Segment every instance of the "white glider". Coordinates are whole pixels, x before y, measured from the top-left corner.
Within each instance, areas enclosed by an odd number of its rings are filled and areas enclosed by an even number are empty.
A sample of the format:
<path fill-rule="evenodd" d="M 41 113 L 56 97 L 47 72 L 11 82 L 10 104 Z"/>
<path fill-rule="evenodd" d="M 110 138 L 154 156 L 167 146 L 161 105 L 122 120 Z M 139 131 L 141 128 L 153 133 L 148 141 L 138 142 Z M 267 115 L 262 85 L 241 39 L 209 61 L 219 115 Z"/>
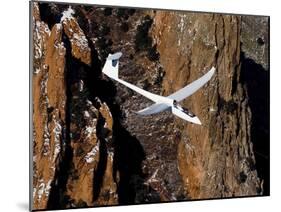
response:
<path fill-rule="evenodd" d="M 119 78 L 118 75 L 119 58 L 123 55 L 119 52 L 114 54 L 109 54 L 106 61 L 104 66 L 102 72 L 109 77 L 126 86 L 142 95 L 156 103 L 148 107 L 137 112 L 137 114 L 142 115 L 149 115 L 158 113 L 166 110 L 170 110 L 173 114 L 187 121 L 197 124 L 201 125 L 200 119 L 187 109 L 183 107 L 178 103 L 191 95 L 201 88 L 205 84 L 209 81 L 215 72 L 215 68 L 213 67 L 204 75 L 200 78 L 195 81 L 172 94 L 166 97 L 154 94 L 144 90 Z"/>

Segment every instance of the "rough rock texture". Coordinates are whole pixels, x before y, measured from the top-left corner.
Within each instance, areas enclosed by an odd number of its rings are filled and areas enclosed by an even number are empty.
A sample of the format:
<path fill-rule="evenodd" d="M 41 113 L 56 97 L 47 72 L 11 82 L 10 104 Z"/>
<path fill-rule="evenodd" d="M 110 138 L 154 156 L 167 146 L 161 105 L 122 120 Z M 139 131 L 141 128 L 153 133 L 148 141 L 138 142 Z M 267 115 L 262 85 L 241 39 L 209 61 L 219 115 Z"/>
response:
<path fill-rule="evenodd" d="M 84 85 L 83 79 L 78 78 L 86 72 L 82 62 L 89 65 L 91 61 L 90 52 L 87 42 L 84 42 L 85 37 L 76 20 L 72 16 L 70 24 L 64 18 L 62 23 L 53 24 L 51 32 L 48 25 L 41 20 L 38 4 L 33 3 L 33 14 L 34 64 L 33 71 L 33 128 L 34 135 L 33 162 L 33 205 L 33 209 L 57 208 L 111 204 L 117 204 L 116 183 L 113 174 L 113 160 L 114 152 L 105 146 L 112 140 L 112 132 L 113 120 L 110 111 L 105 103 L 101 103 L 99 99 L 95 99 L 96 108 L 88 98 L 87 89 Z M 81 70 L 77 72 L 68 64 L 70 60 L 76 60 Z M 74 39 L 70 33 L 66 36 L 70 39 L 71 47 L 63 34 L 72 31 L 78 33 Z M 96 179 L 100 180 L 100 184 L 95 184 Z"/>
<path fill-rule="evenodd" d="M 241 16 L 241 41 L 242 45 L 241 46 L 242 50 L 247 58 L 251 58 L 258 63 L 261 64 L 264 69 L 267 70 L 269 69 L 269 60 L 268 62 L 269 56 L 269 19 L 270 18 L 266 17 L 243 16 L 242 18 Z"/>
<path fill-rule="evenodd" d="M 33 155 L 33 209 L 54 209 L 123 204 L 146 203 L 181 200 L 269 194 L 269 128 L 268 45 L 267 28 L 268 18 L 255 19 L 245 16 L 239 16 L 114 8 L 98 8 L 91 6 L 68 5 L 51 3 L 33 3 L 33 10 L 33 109 Z M 122 51 L 123 55 L 120 60 L 119 77 L 151 92 L 167 96 L 206 73 L 212 66 L 216 66 L 216 73 L 206 86 L 181 103 L 197 115 L 202 122 L 202 126 L 194 125 L 177 118 L 167 111 L 155 115 L 142 117 L 133 112 L 151 105 L 150 101 L 136 93 L 102 75 L 101 70 L 108 53 Z M 256 90 L 261 94 L 257 97 Z"/>
<path fill-rule="evenodd" d="M 165 94 L 170 94 L 199 77 L 212 66 L 216 66 L 216 73 L 208 85 L 183 102 L 184 106 L 192 109 L 200 118 L 204 124 L 200 127 L 193 125 L 187 125 L 181 121 L 177 123 L 182 130 L 182 137 L 178 147 L 178 153 L 179 169 L 190 198 L 195 199 L 253 195 L 262 194 L 262 184 L 257 173 L 251 134 L 251 125 L 252 115 L 249 105 L 247 92 L 240 78 L 241 72 L 240 50 L 241 28 L 241 17 L 237 16 L 206 14 L 180 14 L 157 12 L 154 18 L 154 26 L 153 31 L 155 40 L 160 56 L 160 60 L 166 72 L 163 83 Z"/>
<path fill-rule="evenodd" d="M 65 49 L 63 45 L 61 45 L 61 28 L 56 25 L 53 28 L 51 32 L 46 24 L 40 20 L 38 6 L 36 3 L 33 8 L 34 10 L 34 17 L 33 21 L 34 33 L 34 50 L 33 95 L 33 123 L 34 147 L 33 151 L 34 173 L 33 183 L 34 187 L 33 195 L 35 208 L 46 208 L 50 192 L 51 185 L 55 179 L 55 172 L 59 162 L 59 158 L 58 154 L 62 149 L 63 139 L 62 135 L 65 121 L 65 114 L 64 110 L 66 94 L 65 95 L 64 72 L 64 61 Z M 53 55 L 56 59 L 52 60 Z"/>
<path fill-rule="evenodd" d="M 69 9 L 63 12 L 63 16 L 61 19 L 61 21 L 64 27 L 64 30 L 71 43 L 71 45 L 72 55 L 76 58 L 87 64 L 91 64 L 91 51 L 88 45 L 88 41 L 85 36 L 84 33 L 79 26 L 79 25 L 76 20 L 72 15 L 74 12 L 71 8 L 70 6 Z"/>
<path fill-rule="evenodd" d="M 270 178 L 269 175 L 270 171 L 269 156 L 269 119 L 270 115 L 269 89 L 269 76 L 270 72 L 269 67 L 269 17 L 242 16 L 241 37 L 241 50 L 243 51 L 241 57 L 241 82 L 245 85 L 245 89 L 247 89 L 249 101 L 249 105 L 252 114 L 251 125 L 251 136 L 253 144 L 253 148 L 255 155 L 257 171 L 261 179 L 263 179 L 263 194 L 269 195 L 269 182 Z"/>

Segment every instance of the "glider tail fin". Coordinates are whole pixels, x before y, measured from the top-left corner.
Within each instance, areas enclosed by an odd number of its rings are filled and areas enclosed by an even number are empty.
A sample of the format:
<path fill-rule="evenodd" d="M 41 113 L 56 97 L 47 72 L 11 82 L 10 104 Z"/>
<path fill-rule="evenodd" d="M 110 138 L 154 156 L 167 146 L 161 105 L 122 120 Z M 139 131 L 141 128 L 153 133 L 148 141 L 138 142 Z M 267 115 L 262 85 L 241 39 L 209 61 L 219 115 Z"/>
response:
<path fill-rule="evenodd" d="M 109 54 L 107 58 L 104 66 L 102 72 L 109 77 L 114 79 L 118 79 L 119 63 L 119 59 L 122 55 L 121 51 L 113 54 Z"/>

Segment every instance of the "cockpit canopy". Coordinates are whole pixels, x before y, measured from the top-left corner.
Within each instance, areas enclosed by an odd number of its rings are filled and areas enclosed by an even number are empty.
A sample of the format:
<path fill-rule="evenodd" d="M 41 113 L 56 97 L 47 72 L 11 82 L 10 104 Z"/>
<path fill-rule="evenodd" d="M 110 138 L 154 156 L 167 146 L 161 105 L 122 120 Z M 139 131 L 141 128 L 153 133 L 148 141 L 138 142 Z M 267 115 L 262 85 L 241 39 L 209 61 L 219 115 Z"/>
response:
<path fill-rule="evenodd" d="M 178 109 L 185 113 L 189 116 L 191 117 L 195 117 L 195 114 L 194 114 L 186 108 L 182 107 L 176 100 L 173 100 L 173 106 Z"/>

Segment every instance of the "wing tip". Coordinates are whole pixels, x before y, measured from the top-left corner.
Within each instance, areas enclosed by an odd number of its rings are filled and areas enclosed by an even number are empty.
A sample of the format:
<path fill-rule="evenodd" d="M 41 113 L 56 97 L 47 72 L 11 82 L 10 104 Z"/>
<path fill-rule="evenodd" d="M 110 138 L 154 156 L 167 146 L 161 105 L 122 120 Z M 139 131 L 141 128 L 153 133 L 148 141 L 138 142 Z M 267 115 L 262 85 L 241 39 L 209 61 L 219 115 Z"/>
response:
<path fill-rule="evenodd" d="M 132 110 L 132 113 L 139 115 L 141 115 L 141 112 L 139 111 Z"/>
<path fill-rule="evenodd" d="M 215 73 L 216 69 L 213 65 L 209 72 L 213 74 L 212 75 Z"/>
<path fill-rule="evenodd" d="M 148 113 L 145 112 L 147 111 L 143 111 L 141 110 L 139 111 L 133 111 L 133 113 L 137 114 L 135 115 L 143 116 L 152 115 Z"/>

